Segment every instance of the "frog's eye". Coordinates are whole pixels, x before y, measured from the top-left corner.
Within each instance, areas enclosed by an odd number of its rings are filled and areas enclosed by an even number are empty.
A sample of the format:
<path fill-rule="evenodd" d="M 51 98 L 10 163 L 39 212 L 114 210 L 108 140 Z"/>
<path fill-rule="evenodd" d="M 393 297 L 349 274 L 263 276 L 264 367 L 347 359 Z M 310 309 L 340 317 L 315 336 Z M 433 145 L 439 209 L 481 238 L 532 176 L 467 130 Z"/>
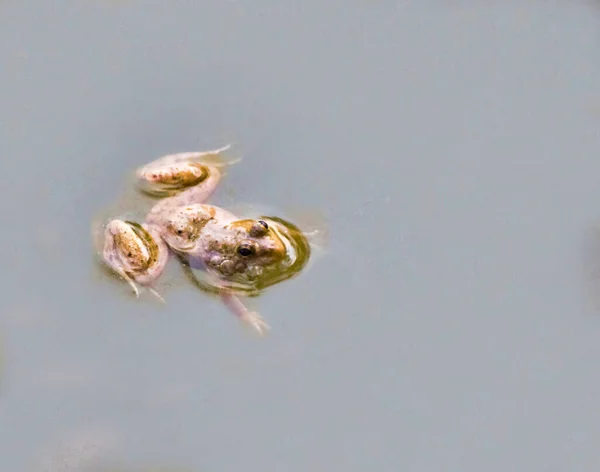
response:
<path fill-rule="evenodd" d="M 255 254 L 256 251 L 255 246 L 249 243 L 242 243 L 238 246 L 237 251 L 237 253 L 242 256 L 244 257 L 248 257 Z"/>
<path fill-rule="evenodd" d="M 262 220 L 258 220 L 252 224 L 252 226 L 249 231 L 249 234 L 254 237 L 262 237 L 266 235 L 268 231 L 268 226 L 266 222 Z"/>

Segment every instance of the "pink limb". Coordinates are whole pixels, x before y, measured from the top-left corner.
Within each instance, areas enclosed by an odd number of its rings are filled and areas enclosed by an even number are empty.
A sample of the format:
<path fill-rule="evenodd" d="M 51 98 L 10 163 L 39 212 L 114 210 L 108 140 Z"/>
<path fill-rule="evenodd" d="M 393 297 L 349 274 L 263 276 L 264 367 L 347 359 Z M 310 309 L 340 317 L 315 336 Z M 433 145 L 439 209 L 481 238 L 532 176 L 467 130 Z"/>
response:
<path fill-rule="evenodd" d="M 253 327 L 259 334 L 264 335 L 270 328 L 258 312 L 250 312 L 241 301 L 239 297 L 229 292 L 221 293 L 221 298 L 224 303 L 229 309 L 235 315 L 248 326 Z"/>

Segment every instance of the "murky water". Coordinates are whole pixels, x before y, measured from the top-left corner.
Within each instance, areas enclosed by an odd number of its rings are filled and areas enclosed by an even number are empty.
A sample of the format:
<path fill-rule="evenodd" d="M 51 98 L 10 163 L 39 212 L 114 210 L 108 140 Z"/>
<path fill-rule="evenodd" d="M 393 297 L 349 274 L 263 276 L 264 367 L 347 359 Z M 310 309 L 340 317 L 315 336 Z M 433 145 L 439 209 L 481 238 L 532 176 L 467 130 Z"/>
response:
<path fill-rule="evenodd" d="M 600 433 L 600 316 L 582 295 L 579 246 L 588 224 L 600 220 L 600 5 L 590 1 L 453 2 L 359 1 L 306 2 L 10 1 L 0 2 L 0 144 L 3 185 L 1 346 L 4 365 L 0 391 L 0 471 L 80 471 L 104 463 L 141 470 L 158 464 L 187 470 L 500 471 L 597 471 L 600 463 L 597 439 Z M 321 211 L 330 225 L 330 248 L 303 276 L 274 288 L 258 301 L 273 331 L 266 340 L 250 336 L 221 304 L 189 286 L 173 287 L 166 306 L 132 298 L 124 286 L 101 277 L 94 265 L 89 230 L 91 219 L 125 189 L 127 172 L 163 154 L 238 143 L 245 157 L 229 174 L 215 201 Z"/>

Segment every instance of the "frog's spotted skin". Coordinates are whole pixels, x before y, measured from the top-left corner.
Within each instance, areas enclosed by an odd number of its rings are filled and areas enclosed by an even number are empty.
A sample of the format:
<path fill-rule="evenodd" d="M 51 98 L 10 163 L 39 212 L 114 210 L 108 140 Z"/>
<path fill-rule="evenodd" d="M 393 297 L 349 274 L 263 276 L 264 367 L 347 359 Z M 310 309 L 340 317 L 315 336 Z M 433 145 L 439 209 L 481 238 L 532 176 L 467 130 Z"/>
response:
<path fill-rule="evenodd" d="M 108 266 L 128 281 L 137 296 L 139 292 L 134 282 L 148 286 L 165 267 L 169 257 L 169 251 L 159 232 L 151 226 L 118 220 L 113 220 L 106 226 L 103 254 L 104 259 Z"/>
<path fill-rule="evenodd" d="M 264 288 L 294 275 L 304 266 L 310 253 L 307 241 L 298 229 L 276 218 L 240 219 L 224 209 L 205 203 L 215 190 L 222 176 L 223 162 L 218 159 L 229 146 L 211 151 L 173 154 L 163 157 L 138 169 L 136 175 L 140 191 L 161 197 L 146 216 L 143 224 L 115 219 L 109 222 L 105 227 L 103 257 L 106 264 L 130 284 L 135 293 L 139 294 L 136 283 L 153 290 L 152 286 L 165 269 L 171 252 L 176 254 L 192 268 L 204 269 L 227 307 L 261 334 L 269 329 L 258 313 L 248 311 L 236 294 L 243 293 L 256 295 Z"/>

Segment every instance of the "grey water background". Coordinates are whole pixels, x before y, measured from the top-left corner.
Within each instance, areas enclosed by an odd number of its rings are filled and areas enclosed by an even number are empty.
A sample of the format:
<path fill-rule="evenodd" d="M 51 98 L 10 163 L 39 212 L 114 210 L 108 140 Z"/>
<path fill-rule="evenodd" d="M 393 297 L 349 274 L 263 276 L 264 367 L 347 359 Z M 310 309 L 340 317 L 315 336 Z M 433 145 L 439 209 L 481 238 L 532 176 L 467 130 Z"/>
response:
<path fill-rule="evenodd" d="M 590 224 L 600 219 L 600 4 L 589 1 L 525 1 L 515 2 L 354 0 L 321 2 L 223 1 L 4 1 L 0 3 L 0 164 L 3 183 L 0 339 L 4 363 L 0 389 L 0 471 L 80 471 L 104 463 L 133 468 L 160 464 L 195 471 L 365 471 L 596 471 L 600 466 L 600 317 L 582 292 L 580 242 Z M 224 184 L 240 202 L 319 210 L 326 216 L 331 234 L 329 248 L 302 276 L 270 290 L 258 303 L 273 332 L 264 340 L 248 334 L 218 302 L 187 286 L 171 291 L 167 306 L 132 298 L 124 287 L 97 276 L 89 231 L 91 219 L 122 191 L 127 174 L 139 165 L 167 153 L 216 147 L 237 142 L 245 159 L 232 168 Z"/>

